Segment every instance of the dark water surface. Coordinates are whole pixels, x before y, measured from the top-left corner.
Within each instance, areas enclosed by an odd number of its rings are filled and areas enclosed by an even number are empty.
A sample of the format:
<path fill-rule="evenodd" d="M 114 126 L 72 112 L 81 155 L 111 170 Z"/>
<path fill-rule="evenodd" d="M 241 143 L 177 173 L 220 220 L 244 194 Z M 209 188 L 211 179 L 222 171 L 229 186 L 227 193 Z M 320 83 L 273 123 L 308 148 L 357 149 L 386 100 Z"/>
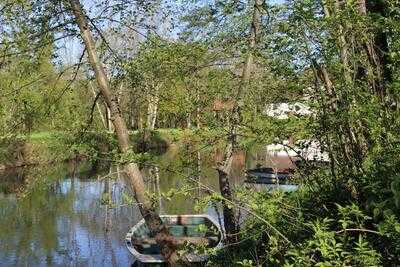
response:
<path fill-rule="evenodd" d="M 70 163 L 11 170 L 13 171 L 0 172 L 0 266 L 129 266 L 135 261 L 124 245 L 124 237 L 128 230 L 142 218 L 136 206 L 127 204 L 130 192 L 117 166 L 112 166 L 102 171 L 93 171 L 88 163 L 77 164 L 71 161 Z M 201 183 L 212 189 L 218 189 L 217 173 L 214 168 L 216 162 L 220 161 L 223 154 L 218 152 L 198 153 L 187 155 L 175 147 L 171 147 L 167 152 L 155 160 L 157 166 L 144 166 L 142 171 L 146 179 L 146 185 L 158 200 L 157 207 L 162 214 L 191 214 L 198 213 L 194 208 L 195 199 L 201 197 L 203 190 L 199 189 L 193 181 L 199 178 Z M 242 152 L 235 155 L 233 166 L 233 184 L 239 185 L 243 183 L 243 172 L 245 168 L 252 168 L 258 163 L 271 165 L 271 158 L 266 157 L 264 152 Z M 160 192 L 166 192 L 173 188 L 181 188 L 186 182 L 188 176 L 194 184 L 189 196 L 176 195 L 169 201 L 161 197 Z"/>

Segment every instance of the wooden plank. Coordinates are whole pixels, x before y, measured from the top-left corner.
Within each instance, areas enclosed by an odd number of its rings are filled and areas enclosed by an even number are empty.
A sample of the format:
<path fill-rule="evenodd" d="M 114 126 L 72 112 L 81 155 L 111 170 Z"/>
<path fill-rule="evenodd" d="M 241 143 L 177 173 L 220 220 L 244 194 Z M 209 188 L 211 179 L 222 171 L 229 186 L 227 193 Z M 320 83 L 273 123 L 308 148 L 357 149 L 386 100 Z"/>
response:
<path fill-rule="evenodd" d="M 174 237 L 174 242 L 178 245 L 183 245 L 187 243 L 192 244 L 199 245 L 203 245 L 207 246 L 215 244 L 219 241 L 219 237 Z M 156 245 L 157 243 L 155 239 L 153 238 L 132 238 L 132 244 L 136 246 L 149 245 Z"/>

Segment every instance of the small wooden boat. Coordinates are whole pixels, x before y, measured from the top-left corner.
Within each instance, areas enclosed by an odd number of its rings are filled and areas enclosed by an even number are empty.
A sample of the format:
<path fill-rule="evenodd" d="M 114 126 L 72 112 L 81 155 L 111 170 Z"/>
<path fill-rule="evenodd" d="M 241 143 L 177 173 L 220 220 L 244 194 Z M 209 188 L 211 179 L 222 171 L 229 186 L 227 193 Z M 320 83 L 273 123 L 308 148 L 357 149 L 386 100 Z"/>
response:
<path fill-rule="evenodd" d="M 283 184 L 263 183 L 248 183 L 244 185 L 247 188 L 257 192 L 263 192 L 267 191 L 272 192 L 270 191 L 278 190 L 286 192 L 292 192 L 298 190 L 299 186 L 295 184 Z"/>
<path fill-rule="evenodd" d="M 260 182 L 265 181 L 262 183 L 270 183 L 283 182 L 287 180 L 292 177 L 293 171 L 294 170 L 288 169 L 276 169 L 265 167 L 261 167 L 263 168 L 259 168 L 251 169 L 246 171 L 246 182 Z"/>
<path fill-rule="evenodd" d="M 215 221 L 208 215 L 160 215 L 161 219 L 166 225 L 171 235 L 177 238 L 177 243 L 183 246 L 190 244 L 194 244 L 206 246 L 208 248 L 217 248 L 222 246 L 223 235 L 221 229 Z M 133 255 L 137 262 L 137 266 L 162 266 L 165 261 L 163 257 L 160 253 L 160 248 L 153 237 L 151 237 L 149 230 L 146 225 L 144 219 L 142 219 L 126 234 L 126 244 L 128 249 Z M 207 260 L 208 256 L 206 255 L 199 255 L 189 250 L 185 255 L 187 260 L 194 264 L 201 263 Z"/>
<path fill-rule="evenodd" d="M 274 190 L 278 189 L 289 192 L 294 191 L 298 189 L 298 185 L 294 183 L 291 179 L 293 175 L 293 169 L 279 169 L 267 168 L 263 167 L 261 168 L 251 169 L 246 171 L 246 178 L 245 182 L 248 187 L 255 189 L 258 191 L 270 190 Z"/>

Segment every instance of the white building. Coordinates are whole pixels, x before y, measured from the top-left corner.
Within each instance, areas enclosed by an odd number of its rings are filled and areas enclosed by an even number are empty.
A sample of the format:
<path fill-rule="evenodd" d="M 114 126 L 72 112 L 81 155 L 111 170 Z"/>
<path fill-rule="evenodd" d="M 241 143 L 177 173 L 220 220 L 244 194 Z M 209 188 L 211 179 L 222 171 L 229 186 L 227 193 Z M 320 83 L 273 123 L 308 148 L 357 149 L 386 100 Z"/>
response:
<path fill-rule="evenodd" d="M 313 112 L 310 107 L 304 104 L 299 102 L 294 102 L 296 103 L 278 103 L 268 104 L 265 109 L 263 113 L 268 116 L 273 117 L 279 119 L 288 119 L 290 115 L 299 116 L 305 116 L 313 114 Z"/>
<path fill-rule="evenodd" d="M 267 154 L 270 154 L 272 156 L 282 156 L 282 157 L 286 156 L 292 158 L 302 158 L 309 161 L 314 161 L 329 162 L 329 154 L 322 150 L 320 143 L 316 140 L 298 140 L 295 145 L 290 145 L 288 141 L 285 141 L 281 144 L 271 144 L 266 146 Z"/>

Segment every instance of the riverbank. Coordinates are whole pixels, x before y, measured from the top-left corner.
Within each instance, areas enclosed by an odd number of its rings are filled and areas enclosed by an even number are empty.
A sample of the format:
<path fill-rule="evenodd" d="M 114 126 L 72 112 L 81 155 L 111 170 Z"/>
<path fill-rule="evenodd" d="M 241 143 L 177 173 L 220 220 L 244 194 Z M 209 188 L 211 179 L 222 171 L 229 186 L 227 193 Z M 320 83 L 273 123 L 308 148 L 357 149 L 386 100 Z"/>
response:
<path fill-rule="evenodd" d="M 72 157 L 73 156 L 68 150 L 66 140 L 68 141 L 67 134 L 61 133 L 39 132 L 41 133 L 34 133 L 28 136 L 20 136 L 4 137 L 0 139 L 0 169 L 4 169 L 42 164 L 47 164 L 55 162 L 59 162 Z"/>
<path fill-rule="evenodd" d="M 18 135 L 20 136 L 4 137 L 0 138 L 0 170 L 12 168 L 61 162 L 71 159 L 85 159 L 98 160 L 112 157 L 117 150 L 117 142 L 113 133 L 109 132 L 92 132 L 78 133 L 56 132 L 37 132 L 26 136 Z M 201 134 L 194 130 L 186 129 L 159 129 L 151 132 L 144 132 L 134 131 L 130 133 L 133 149 L 137 152 L 141 152 L 152 151 L 158 153 L 162 153 L 172 144 L 183 145 L 194 142 L 199 142 L 205 135 L 209 136 L 211 134 L 204 130 Z"/>

